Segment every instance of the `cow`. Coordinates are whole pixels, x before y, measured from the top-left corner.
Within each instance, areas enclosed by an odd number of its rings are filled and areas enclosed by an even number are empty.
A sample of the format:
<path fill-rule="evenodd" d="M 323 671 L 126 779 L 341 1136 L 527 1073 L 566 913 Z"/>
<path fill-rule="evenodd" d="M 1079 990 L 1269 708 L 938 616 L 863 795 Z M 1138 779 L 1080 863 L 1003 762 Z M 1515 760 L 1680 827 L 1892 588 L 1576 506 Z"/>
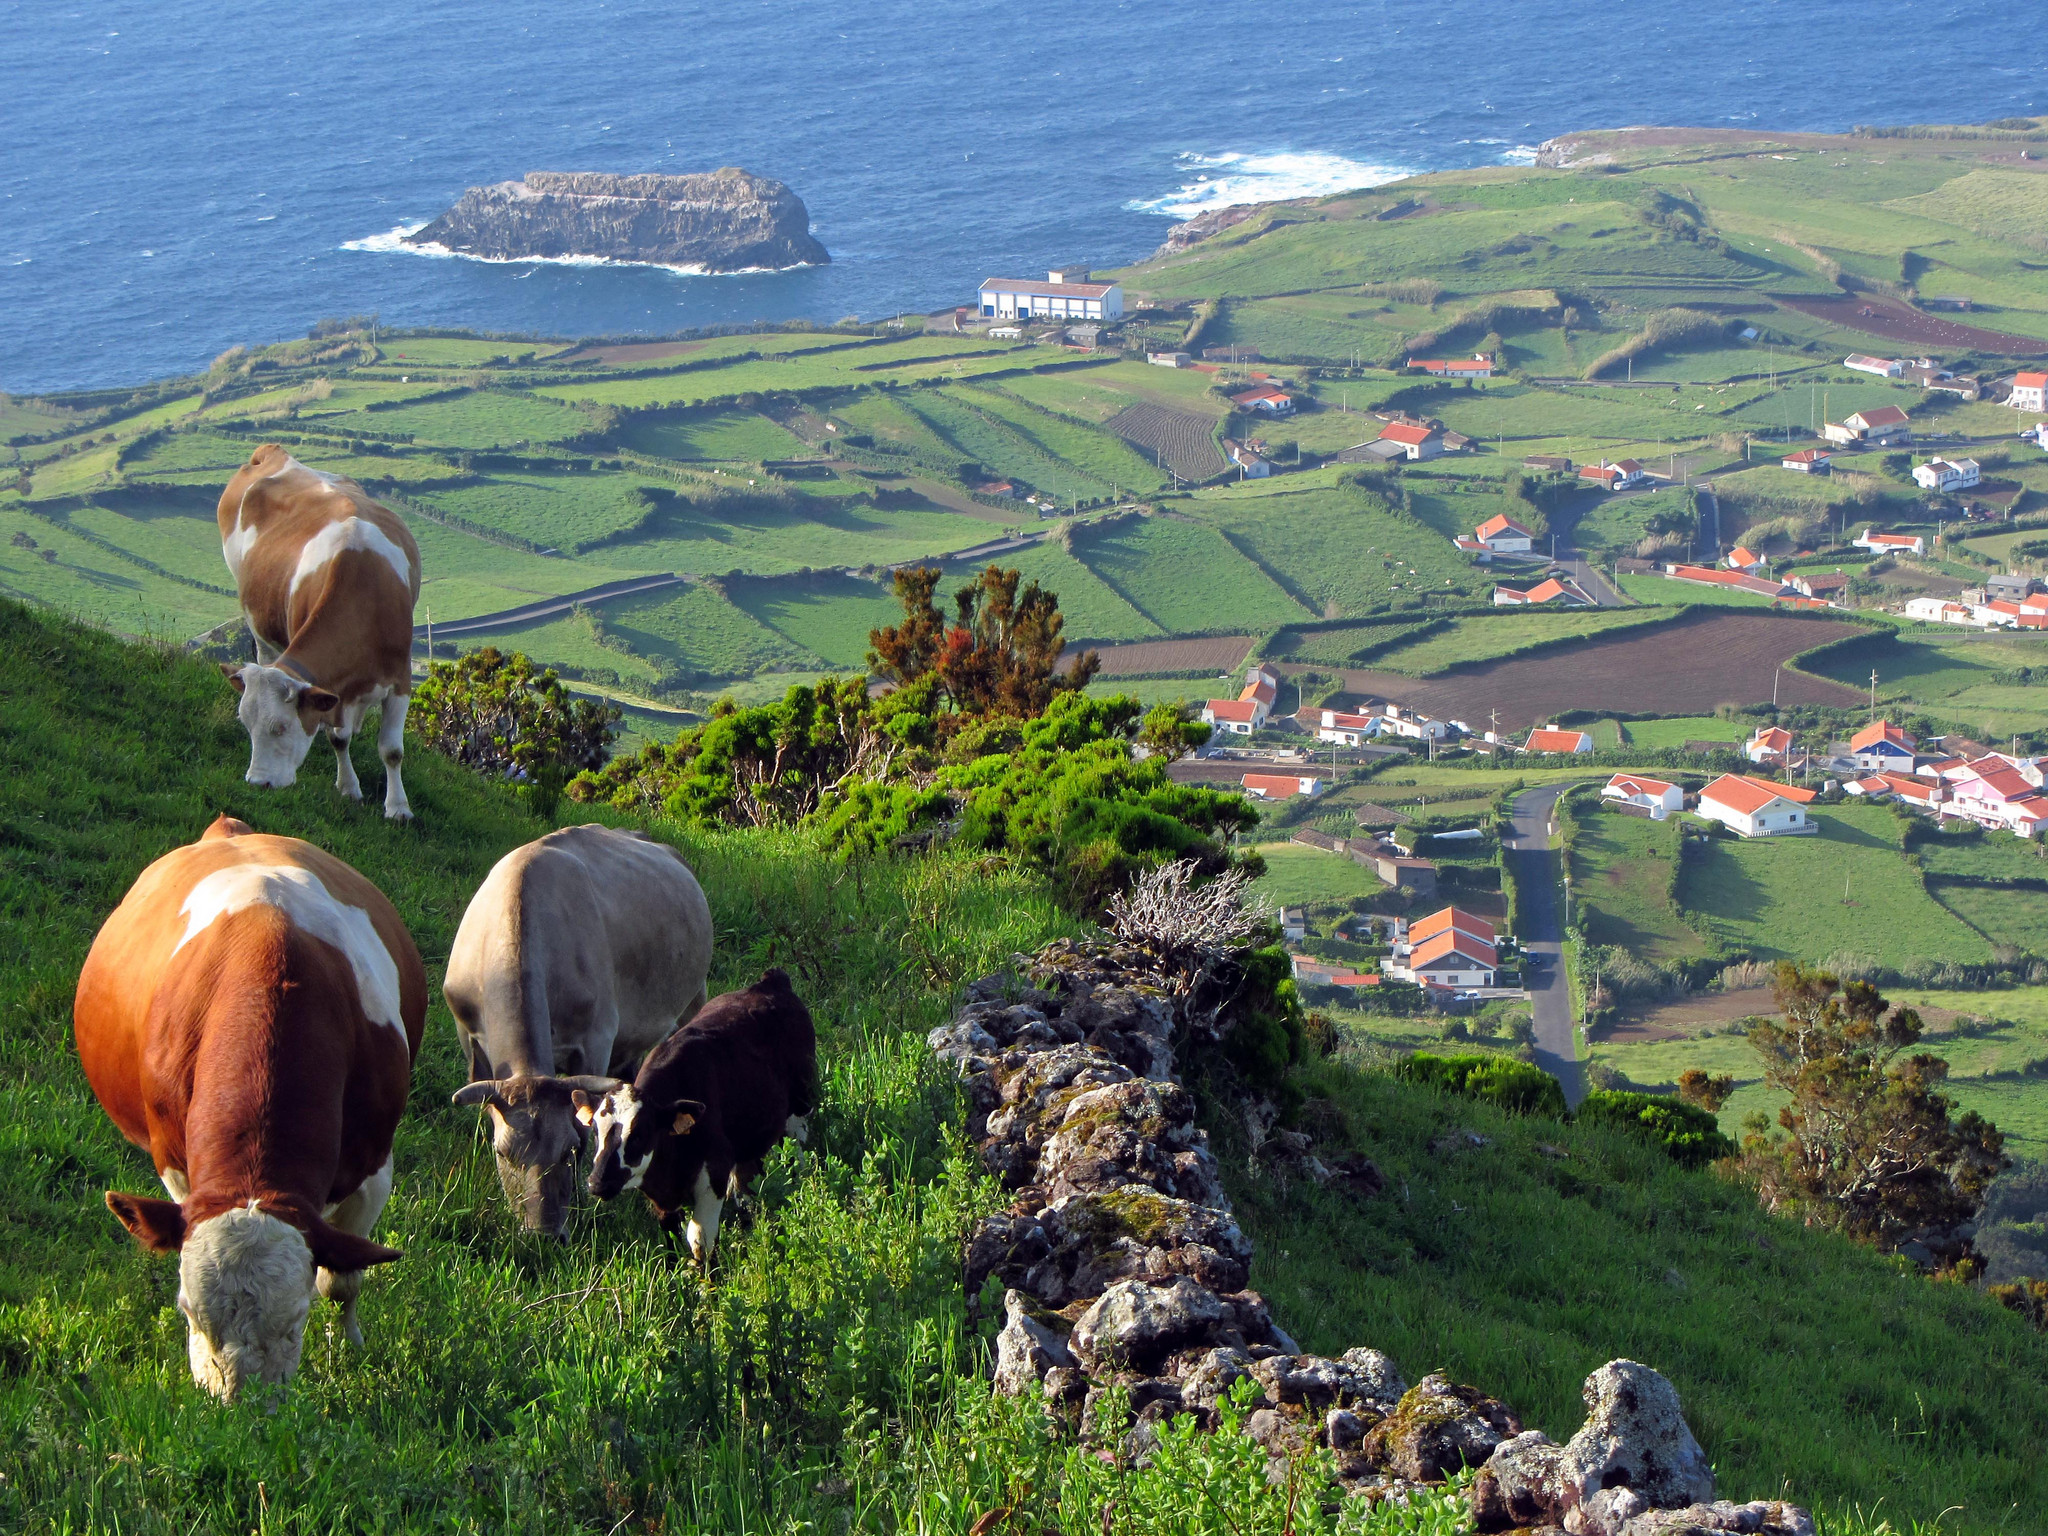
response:
<path fill-rule="evenodd" d="M 579 1089 L 572 1095 L 579 1117 L 589 1124 L 598 1144 L 589 1180 L 590 1193 L 605 1201 L 636 1187 L 647 1196 L 669 1238 L 687 1216 L 687 1243 L 698 1264 L 708 1268 L 715 1250 L 724 1199 L 739 1195 L 759 1170 L 763 1157 L 786 1136 L 807 1139 L 807 1118 L 817 1102 L 815 1032 L 811 1015 L 781 969 L 772 969 L 751 988 L 719 996 L 648 1055 L 631 1084 L 618 1083 L 601 1092 Z"/>
<path fill-rule="evenodd" d="M 420 593 L 421 565 L 417 543 L 401 519 L 374 501 L 354 481 L 310 469 L 274 443 L 258 447 L 225 488 L 217 508 L 224 558 L 235 580 L 258 660 L 221 666 L 241 698 L 237 713 L 252 740 L 247 782 L 264 787 L 292 786 L 316 735 L 327 731 L 337 754 L 337 789 L 351 801 L 363 796 L 350 756 L 350 743 L 371 705 L 382 705 L 377 747 L 387 772 L 384 815 L 398 821 L 412 816 L 401 778 L 405 720 L 410 701 L 413 612 Z"/>
<path fill-rule="evenodd" d="M 348 865 L 302 840 L 259 833 L 223 815 L 195 843 L 173 850 L 147 867 L 97 935 L 80 976 L 73 1010 L 76 1043 L 90 1087 L 123 1136 L 148 1151 L 170 1199 L 107 1191 L 106 1205 L 146 1250 L 180 1253 L 177 1305 L 188 1324 L 188 1358 L 196 1383 L 225 1400 L 252 1382 L 282 1382 L 295 1372 L 315 1291 L 340 1305 L 346 1339 L 362 1344 L 355 1308 L 365 1268 L 401 1257 L 369 1237 L 393 1186 L 392 1145 L 421 1041 L 428 993 L 421 958 L 397 913 L 378 890 Z"/>
<path fill-rule="evenodd" d="M 636 833 L 588 824 L 554 831 L 507 854 L 490 872 L 465 912 L 451 952 L 444 988 L 472 1080 L 453 1100 L 487 1110 L 503 1192 L 528 1228 L 562 1236 L 576 1191 L 576 1161 L 588 1142 L 571 1100 L 574 1090 L 609 1087 L 703 1004 L 713 951 L 709 903 L 691 870 L 673 848 Z"/>

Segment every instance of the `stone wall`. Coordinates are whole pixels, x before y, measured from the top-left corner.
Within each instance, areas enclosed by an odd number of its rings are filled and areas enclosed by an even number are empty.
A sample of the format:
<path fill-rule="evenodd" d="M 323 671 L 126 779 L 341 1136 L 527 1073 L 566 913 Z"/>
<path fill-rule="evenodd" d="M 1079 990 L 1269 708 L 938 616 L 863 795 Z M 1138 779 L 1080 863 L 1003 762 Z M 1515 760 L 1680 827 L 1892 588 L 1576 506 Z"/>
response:
<path fill-rule="evenodd" d="M 1502 1400 L 1434 1373 L 1409 1387 L 1393 1359 L 1364 1344 L 1330 1357 L 1304 1352 L 1249 1283 L 1253 1247 L 1234 1219 L 1191 1094 L 1176 1075 L 1175 1046 L 1216 1035 L 1229 1005 L 1218 984 L 1233 968 L 1128 942 L 1060 943 L 970 987 L 956 1020 L 930 1034 L 930 1047 L 959 1071 L 971 1094 L 970 1136 L 1015 1199 L 970 1237 L 964 1283 L 975 1298 L 992 1276 L 1004 1289 L 1004 1324 L 997 1341 L 995 1384 L 1008 1395 L 1037 1394 L 1092 1439 L 1105 1390 L 1123 1387 L 1136 1418 L 1117 1450 L 1143 1457 L 1160 1421 L 1188 1413 L 1213 1430 L 1219 1398 L 1247 1379 L 1256 1397 L 1246 1428 L 1277 1463 L 1314 1444 L 1332 1452 L 1340 1483 L 1352 1496 L 1396 1500 L 1472 1465 L 1474 1517 L 1480 1531 L 1560 1527 L 1573 1536 L 1667 1536 L 1713 1531 L 1812 1536 L 1808 1514 L 1787 1504 L 1714 1502 L 1714 1478 L 1669 1382 L 1647 1365 L 1616 1359 L 1586 1380 L 1587 1423 L 1563 1446 L 1528 1428 Z M 1294 1173 L 1373 1199 L 1382 1180 L 1367 1159 L 1329 1156 L 1298 1131 L 1275 1131 L 1254 1113 L 1263 1155 L 1286 1162 Z"/>

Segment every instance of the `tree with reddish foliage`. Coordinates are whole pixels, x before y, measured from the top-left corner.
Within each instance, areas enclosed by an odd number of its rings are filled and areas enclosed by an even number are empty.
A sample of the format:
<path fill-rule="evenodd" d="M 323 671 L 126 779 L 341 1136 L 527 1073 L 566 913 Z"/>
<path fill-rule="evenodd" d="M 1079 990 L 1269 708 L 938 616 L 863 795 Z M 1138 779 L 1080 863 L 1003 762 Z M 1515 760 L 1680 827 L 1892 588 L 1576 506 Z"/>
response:
<path fill-rule="evenodd" d="M 991 566 L 954 594 L 955 614 L 950 624 L 934 601 L 941 572 L 932 566 L 897 571 L 893 589 L 906 614 L 902 624 L 870 632 L 869 666 L 878 675 L 902 686 L 934 674 L 945 697 L 960 715 L 1036 718 L 1059 693 L 1081 690 L 1100 668 L 1099 653 L 1087 651 L 1068 670 L 1060 670 L 1064 622 L 1056 596 L 1032 582 L 1019 593 L 1020 572 Z"/>
<path fill-rule="evenodd" d="M 1949 1064 L 1929 1053 L 1904 1054 L 1921 1039 L 1921 1020 L 1911 1007 L 1891 1008 L 1873 985 L 1782 962 L 1776 971 L 1775 996 L 1782 1020 L 1754 1025 L 1748 1037 L 1762 1059 L 1765 1085 L 1786 1095 L 1775 1134 L 1760 1111 L 1746 1121 L 1742 1160 L 1767 1209 L 1838 1231 L 1886 1251 L 1903 1250 L 1946 1268 L 1969 1257 L 1969 1243 L 1959 1230 L 1977 1214 L 1991 1180 L 2005 1165 L 2002 1133 L 1973 1110 L 1952 1118 L 1953 1101 L 1940 1091 Z"/>

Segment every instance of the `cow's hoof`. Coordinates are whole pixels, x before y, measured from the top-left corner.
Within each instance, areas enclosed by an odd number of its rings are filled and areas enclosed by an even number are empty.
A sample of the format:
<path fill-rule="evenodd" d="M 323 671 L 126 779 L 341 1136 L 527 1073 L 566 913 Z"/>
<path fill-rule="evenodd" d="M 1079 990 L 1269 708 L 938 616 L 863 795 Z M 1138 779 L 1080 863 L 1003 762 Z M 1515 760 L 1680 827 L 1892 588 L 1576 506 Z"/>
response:
<path fill-rule="evenodd" d="M 384 815 L 387 821 L 403 824 L 412 822 L 415 818 L 409 808 L 400 808 L 396 809 L 386 808 Z"/>

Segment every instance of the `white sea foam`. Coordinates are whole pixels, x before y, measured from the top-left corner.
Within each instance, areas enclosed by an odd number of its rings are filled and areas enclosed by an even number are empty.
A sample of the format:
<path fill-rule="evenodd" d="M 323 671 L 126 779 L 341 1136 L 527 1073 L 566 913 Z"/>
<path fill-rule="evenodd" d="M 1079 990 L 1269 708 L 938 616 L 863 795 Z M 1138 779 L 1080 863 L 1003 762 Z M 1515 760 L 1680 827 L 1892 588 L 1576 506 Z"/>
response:
<path fill-rule="evenodd" d="M 384 233 L 342 243 L 343 250 L 384 254 L 398 254 L 441 259 L 458 259 L 498 265 L 555 265 L 575 267 L 649 267 L 685 276 L 732 276 L 769 273 L 785 269 L 754 267 L 712 273 L 700 265 L 628 261 L 593 256 L 577 255 L 557 257 L 495 257 L 458 251 L 437 242 L 410 244 L 406 238 L 426 226 L 429 221 L 401 224 Z"/>
<path fill-rule="evenodd" d="M 1326 195 L 1381 185 L 1415 173 L 1407 168 L 1376 165 L 1325 152 L 1284 152 L 1267 154 L 1180 155 L 1180 166 L 1193 177 L 1173 192 L 1159 198 L 1133 200 L 1125 205 L 1131 211 L 1156 213 L 1184 221 L 1213 209 L 1242 204 Z"/>

